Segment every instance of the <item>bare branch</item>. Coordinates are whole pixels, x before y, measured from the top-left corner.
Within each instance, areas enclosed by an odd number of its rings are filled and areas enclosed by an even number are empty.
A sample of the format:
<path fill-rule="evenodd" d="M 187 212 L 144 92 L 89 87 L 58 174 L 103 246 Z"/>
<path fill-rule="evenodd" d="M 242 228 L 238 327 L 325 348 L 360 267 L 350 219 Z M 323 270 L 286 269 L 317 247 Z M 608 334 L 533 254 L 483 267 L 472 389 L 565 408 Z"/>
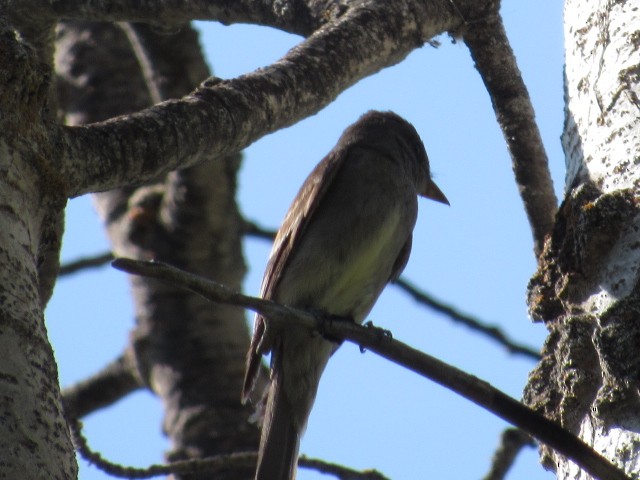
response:
<path fill-rule="evenodd" d="M 273 326 L 272 331 L 284 327 L 289 321 L 332 337 L 346 339 L 364 349 L 370 350 L 455 392 L 527 432 L 537 439 L 573 461 L 581 468 L 597 478 L 609 480 L 631 480 L 623 472 L 569 431 L 485 382 L 422 352 L 391 338 L 389 334 L 376 328 L 367 328 L 348 321 L 336 321 L 332 319 L 324 319 L 309 312 L 285 306 L 263 299 L 242 295 L 224 286 L 164 264 L 121 258 L 113 261 L 114 267 L 127 272 L 172 282 L 213 301 L 239 306 L 255 311 L 268 318 Z"/>
<path fill-rule="evenodd" d="M 143 386 L 134 366 L 128 355 L 124 354 L 107 365 L 100 371 L 89 378 L 64 389 L 62 393 L 65 409 L 71 416 L 79 418 L 99 409 L 110 405 Z"/>
<path fill-rule="evenodd" d="M 243 227 L 244 229 L 244 234 L 258 238 L 271 241 L 275 238 L 276 232 L 275 230 L 265 228 L 252 221 L 250 221 L 245 219 Z"/>
<path fill-rule="evenodd" d="M 162 465 L 157 464 L 144 468 L 128 467 L 107 460 L 98 452 L 92 450 L 82 432 L 82 425 L 80 421 L 74 418 L 68 418 L 72 439 L 77 450 L 83 458 L 93 464 L 101 470 L 115 477 L 135 479 L 149 478 L 162 475 L 172 474 L 192 474 L 206 472 L 213 472 L 223 469 L 235 468 L 249 470 L 254 469 L 257 458 L 257 452 L 225 454 L 203 459 L 178 461 Z"/>
<path fill-rule="evenodd" d="M 468 314 L 463 313 L 428 294 L 420 289 L 409 281 L 402 277 L 393 283 L 418 302 L 438 312 L 448 316 L 454 321 L 486 336 L 503 346 L 511 353 L 525 356 L 537 361 L 541 358 L 540 353 L 532 347 L 521 344 L 512 339 L 497 326 L 488 324 Z M 97 256 L 77 260 L 64 265 L 60 268 L 60 276 L 75 272 L 81 269 L 104 265 L 113 259 L 112 253 L 105 253 Z M 268 229 L 246 220 L 244 224 L 245 234 L 271 241 L 276 232 Z"/>
<path fill-rule="evenodd" d="M 423 291 L 409 281 L 402 277 L 393 284 L 412 297 L 416 301 L 438 312 L 448 316 L 455 322 L 463 324 L 469 328 L 490 338 L 506 348 L 510 353 L 525 356 L 534 360 L 540 360 L 540 353 L 533 348 L 513 340 L 497 326 L 488 324 L 470 315 L 459 311 L 452 306 L 446 304 Z M 60 270 L 60 276 L 73 273 L 81 269 L 104 265 L 113 259 L 112 253 L 105 253 L 97 256 L 76 260 L 62 266 Z M 275 235 L 275 231 L 260 226 L 253 222 L 244 220 L 244 233 L 251 236 L 271 241 Z"/>
<path fill-rule="evenodd" d="M 465 29 L 463 36 L 491 98 L 496 117 L 502 131 L 512 158 L 512 164 L 515 176 L 532 231 L 536 256 L 540 255 L 546 236 L 551 234 L 558 202 L 554 192 L 548 164 L 548 160 L 535 119 L 535 114 L 530 98 L 506 35 L 503 23 L 496 6 L 496 11 Z"/>
<path fill-rule="evenodd" d="M 418 302 L 428 306 L 437 311 L 448 316 L 453 320 L 466 326 L 471 329 L 489 337 L 505 347 L 510 353 L 523 355 L 534 360 L 539 360 L 541 357 L 540 353 L 531 347 L 520 344 L 511 339 L 497 326 L 484 323 L 478 319 L 464 313 L 460 312 L 453 307 L 444 303 L 421 291 L 414 285 L 404 278 L 400 278 L 394 284 L 414 298 Z"/>
<path fill-rule="evenodd" d="M 298 460 L 298 465 L 310 469 L 314 469 L 321 473 L 332 475 L 342 480 L 387 480 L 389 478 L 374 470 L 358 471 L 333 463 L 326 462 L 321 460 L 311 458 L 304 456 L 300 456 Z"/>
<path fill-rule="evenodd" d="M 58 275 L 60 277 L 73 274 L 88 268 L 100 267 L 111 262 L 114 258 L 112 252 L 104 252 L 92 256 L 84 257 L 73 260 L 64 264 L 60 267 Z M 247 220 L 243 220 L 243 233 L 253 237 L 272 241 L 277 231 L 263 227 L 252 221 Z"/>
<path fill-rule="evenodd" d="M 69 420 L 69 427 L 75 447 L 82 457 L 104 472 L 116 477 L 134 479 L 141 479 L 170 474 L 181 475 L 204 473 L 211 473 L 223 469 L 239 469 L 253 471 L 257 459 L 257 452 L 243 452 L 220 455 L 199 459 L 177 461 L 162 465 L 157 464 L 144 468 L 128 467 L 107 460 L 98 452 L 92 450 L 82 432 L 82 423 L 72 416 Z M 361 472 L 335 464 L 303 456 L 299 458 L 298 465 L 305 468 L 313 469 L 325 474 L 330 474 L 342 480 L 387 480 L 387 478 L 374 470 L 369 470 Z"/>
<path fill-rule="evenodd" d="M 483 480 L 504 480 L 504 479 L 518 454 L 525 446 L 534 447 L 535 444 L 530 436 L 525 432 L 519 429 L 509 428 L 503 431 L 500 439 L 500 443 L 492 458 L 491 470 L 483 477 Z"/>
<path fill-rule="evenodd" d="M 127 38 L 132 51 L 139 64 L 141 74 L 144 80 L 152 104 L 158 103 L 168 98 L 173 98 L 173 96 L 166 96 L 162 94 L 160 90 L 159 79 L 160 75 L 153 60 L 149 55 L 143 44 L 143 40 L 134 25 L 128 22 L 120 22 L 117 25 Z"/>
<path fill-rule="evenodd" d="M 60 277 L 76 273 L 88 268 L 99 267 L 105 265 L 114 259 L 111 252 L 106 252 L 93 256 L 80 258 L 64 264 L 59 268 L 58 276 Z"/>
<path fill-rule="evenodd" d="M 63 264 L 60 268 L 58 274 L 59 277 L 70 275 L 81 271 L 85 269 L 104 266 L 113 260 L 115 256 L 110 252 L 103 252 L 93 256 L 89 256 L 76 259 Z M 263 227 L 252 221 L 243 220 L 243 233 L 253 237 L 272 241 L 277 231 Z"/>
<path fill-rule="evenodd" d="M 489 337 L 505 347 L 510 353 L 523 355 L 534 360 L 539 360 L 541 357 L 540 353 L 532 347 L 518 343 L 510 338 L 498 326 L 487 324 L 472 316 L 461 312 L 419 289 L 409 281 L 402 277 L 393 283 L 399 288 L 412 297 L 418 302 L 435 310 L 449 317 L 454 321 L 462 324 L 473 330 Z M 267 229 L 251 221 L 245 220 L 244 226 L 245 230 L 245 234 L 260 238 L 267 240 L 273 240 L 276 233 L 274 230 Z"/>

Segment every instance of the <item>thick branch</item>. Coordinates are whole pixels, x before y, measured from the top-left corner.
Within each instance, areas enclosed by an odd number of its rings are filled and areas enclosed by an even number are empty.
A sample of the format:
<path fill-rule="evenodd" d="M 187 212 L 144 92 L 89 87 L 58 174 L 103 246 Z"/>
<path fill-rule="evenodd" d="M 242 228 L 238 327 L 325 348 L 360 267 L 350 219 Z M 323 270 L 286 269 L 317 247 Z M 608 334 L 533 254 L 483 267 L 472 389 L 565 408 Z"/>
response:
<path fill-rule="evenodd" d="M 320 331 L 331 337 L 347 339 L 365 349 L 370 350 L 455 392 L 525 431 L 573 461 L 596 478 L 611 480 L 630 480 L 623 471 L 616 467 L 569 431 L 483 381 L 396 340 L 376 329 L 364 327 L 347 321 L 327 321 L 306 311 L 280 305 L 270 301 L 240 294 L 222 285 L 160 263 L 144 262 L 121 258 L 114 261 L 113 266 L 126 272 L 160 279 L 178 284 L 213 301 L 239 306 L 253 310 L 270 319 L 274 330 L 285 327 L 289 321 L 312 330 Z"/>
<path fill-rule="evenodd" d="M 165 102 L 144 111 L 105 122 L 81 127 L 61 127 L 59 143 L 64 149 L 62 175 L 71 197 L 94 191 L 100 191 L 148 180 L 160 174 L 196 163 L 206 155 L 216 157 L 238 151 L 264 135 L 290 125 L 318 111 L 332 101 L 345 89 L 359 80 L 401 60 L 417 46 L 453 25 L 456 20 L 450 15 L 446 15 L 441 4 L 422 3 L 406 0 L 394 2 L 364 2 L 350 10 L 330 26 L 321 29 L 275 64 L 250 74 L 228 81 L 211 80 L 191 95 L 181 100 Z"/>
<path fill-rule="evenodd" d="M 275 2 L 251 0 L 150 0 L 142 1 L 120 0 L 100 1 L 76 0 L 61 0 L 50 2 L 20 0 L 23 10 L 37 8 L 44 17 L 68 20 L 145 22 L 165 28 L 182 25 L 192 20 L 215 20 L 224 24 L 239 23 L 248 23 L 274 27 L 291 32 L 305 35 L 309 34 L 325 21 L 320 14 L 328 8 L 331 2 L 325 0 L 319 1 L 286 0 Z"/>
<path fill-rule="evenodd" d="M 537 257 L 541 253 L 545 237 L 551 233 L 557 208 L 557 200 L 555 195 L 548 165 L 548 159 L 542 141 L 529 95 L 517 65 L 515 57 L 508 41 L 502 20 L 497 13 L 477 22 L 465 30 L 464 38 L 492 100 L 493 107 L 511 155 L 514 173 L 530 224 L 534 241 L 534 250 Z"/>

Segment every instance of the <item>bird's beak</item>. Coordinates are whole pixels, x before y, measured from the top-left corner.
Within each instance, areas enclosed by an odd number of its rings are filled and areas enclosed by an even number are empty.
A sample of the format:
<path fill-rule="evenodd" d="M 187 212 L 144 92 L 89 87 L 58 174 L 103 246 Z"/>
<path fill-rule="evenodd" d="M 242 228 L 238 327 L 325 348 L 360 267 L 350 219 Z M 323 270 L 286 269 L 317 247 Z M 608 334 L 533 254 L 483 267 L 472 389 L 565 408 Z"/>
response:
<path fill-rule="evenodd" d="M 447 205 L 451 205 L 444 194 L 436 184 L 430 178 L 424 190 L 420 192 L 420 196 L 431 199 L 438 202 L 443 203 Z"/>

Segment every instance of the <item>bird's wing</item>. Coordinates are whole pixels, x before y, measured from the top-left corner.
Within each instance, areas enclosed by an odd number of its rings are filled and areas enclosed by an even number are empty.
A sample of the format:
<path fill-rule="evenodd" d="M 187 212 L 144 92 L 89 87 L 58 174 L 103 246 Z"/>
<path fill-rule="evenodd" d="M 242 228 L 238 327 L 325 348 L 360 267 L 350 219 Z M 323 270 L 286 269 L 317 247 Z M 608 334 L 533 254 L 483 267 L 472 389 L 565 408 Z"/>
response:
<path fill-rule="evenodd" d="M 318 207 L 332 182 L 348 154 L 345 148 L 331 152 L 319 163 L 305 181 L 288 211 L 275 239 L 264 275 L 261 287 L 261 298 L 272 299 L 292 252 L 297 246 L 305 231 L 313 214 Z M 253 335 L 250 348 L 247 357 L 247 363 L 242 394 L 243 401 L 247 400 L 257 377 L 262 355 L 270 349 L 271 345 L 263 345 L 263 339 L 266 329 L 265 319 L 260 315 L 256 315 Z"/>
<path fill-rule="evenodd" d="M 410 255 L 412 247 L 412 234 L 410 234 L 395 261 L 389 278 L 387 283 L 394 282 L 399 278 L 402 272 L 406 266 L 408 262 Z"/>

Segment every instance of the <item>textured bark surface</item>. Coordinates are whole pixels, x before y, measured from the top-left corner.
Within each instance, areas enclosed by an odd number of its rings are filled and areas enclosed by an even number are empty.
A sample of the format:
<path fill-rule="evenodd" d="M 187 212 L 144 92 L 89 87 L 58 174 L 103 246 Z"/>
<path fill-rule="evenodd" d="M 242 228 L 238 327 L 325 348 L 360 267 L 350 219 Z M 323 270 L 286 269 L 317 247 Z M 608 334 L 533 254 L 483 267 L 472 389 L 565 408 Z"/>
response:
<path fill-rule="evenodd" d="M 181 100 L 169 101 L 141 112 L 86 128 L 70 127 L 59 129 L 61 165 L 71 197 L 91 191 L 103 191 L 133 180 L 148 181 L 179 166 L 193 165 L 208 155 L 217 156 L 236 152 L 268 133 L 290 125 L 318 111 L 336 98 L 338 94 L 359 80 L 404 59 L 413 49 L 456 22 L 453 16 L 444 16 L 438 8 L 406 1 L 391 4 L 363 3 L 359 8 L 350 9 L 333 24 L 320 29 L 279 61 L 256 72 L 226 81 L 211 79 L 191 95 Z M 441 23 L 418 22 L 418 18 L 439 19 Z M 76 163 L 79 156 L 85 160 L 81 166 Z"/>
<path fill-rule="evenodd" d="M 51 293 L 52 283 L 47 276 L 52 268 L 50 252 L 60 247 L 61 215 L 67 198 L 56 176 L 44 159 L 50 154 L 45 131 L 40 121 L 49 87 L 49 75 L 39 64 L 36 51 L 19 39 L 0 22 L 0 65 L 12 65 L 11 76 L 4 76 L 3 89 L 0 99 L 0 233 L 0 348 L 2 363 L 0 370 L 0 453 L 1 475 L 6 478 L 46 478 L 63 479 L 76 477 L 77 468 L 70 439 L 62 413 L 56 363 L 47 337 L 42 308 Z"/>
<path fill-rule="evenodd" d="M 465 29 L 464 38 L 477 68 L 481 73 L 488 90 L 492 92 L 492 104 L 511 155 L 514 174 L 532 230 L 534 242 L 534 251 L 537 257 L 541 253 L 545 238 L 552 230 L 557 207 L 557 200 L 553 189 L 547 156 L 537 127 L 534 120 L 535 114 L 529 98 L 528 92 L 517 65 L 505 31 L 495 5 L 496 12 L 488 13 L 486 19 L 474 28 Z"/>
<path fill-rule="evenodd" d="M 640 339 L 640 287 L 637 280 L 640 267 L 640 217 L 638 192 L 640 139 L 638 70 L 640 61 L 638 46 L 640 15 L 636 1 L 600 3 L 571 0 L 565 6 L 566 77 L 567 106 L 563 144 L 567 158 L 566 196 L 558 214 L 553 235 L 547 243 L 540 269 L 530 284 L 529 301 L 533 318 L 546 322 L 550 332 L 544 350 L 544 359 L 531 376 L 525 397 L 527 401 L 578 434 L 598 451 L 631 473 L 640 473 L 638 441 L 640 401 L 637 394 L 640 365 L 637 346 Z M 557 470 L 559 479 L 592 478 L 547 448 L 542 450 L 545 465 Z"/>

